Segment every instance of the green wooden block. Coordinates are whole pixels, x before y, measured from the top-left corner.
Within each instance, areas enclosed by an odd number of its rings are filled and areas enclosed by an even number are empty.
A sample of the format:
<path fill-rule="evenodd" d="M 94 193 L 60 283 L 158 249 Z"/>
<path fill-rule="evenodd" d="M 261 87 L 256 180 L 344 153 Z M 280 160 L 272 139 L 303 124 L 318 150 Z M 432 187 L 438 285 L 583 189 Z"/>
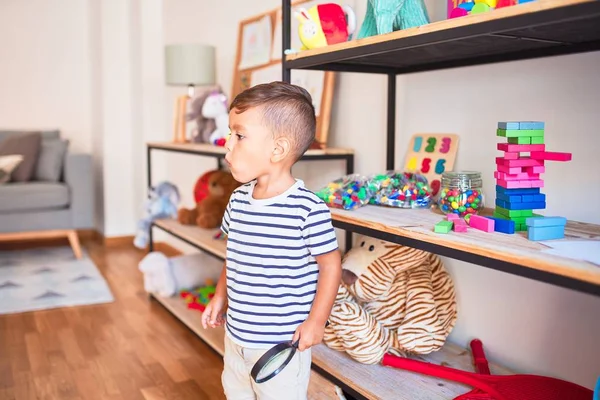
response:
<path fill-rule="evenodd" d="M 542 137 L 532 137 L 531 140 L 531 144 L 544 144 L 544 138 Z"/>
<path fill-rule="evenodd" d="M 532 142 L 532 138 L 528 136 L 522 136 L 518 137 L 510 137 L 507 139 L 509 144 L 531 144 Z"/>
<path fill-rule="evenodd" d="M 514 222 L 515 222 L 515 225 L 525 223 L 527 218 L 529 218 L 530 217 L 516 216 L 512 216 L 510 217 L 504 216 L 505 218 Z"/>
<path fill-rule="evenodd" d="M 520 224 L 518 225 L 519 226 L 515 225 L 515 231 L 527 231 L 527 225 L 525 224 Z"/>
<path fill-rule="evenodd" d="M 442 220 L 435 225 L 434 230 L 437 233 L 446 233 L 450 232 L 453 226 L 453 222 L 452 221 Z"/>
<path fill-rule="evenodd" d="M 500 219 L 511 220 L 508 216 L 501 213 L 498 209 L 500 207 L 496 207 L 496 209 L 493 213 L 493 217 L 500 218 Z"/>
<path fill-rule="evenodd" d="M 496 211 L 497 211 L 503 215 L 510 218 L 511 219 L 515 217 L 519 217 L 523 216 L 522 213 L 523 210 L 510 210 L 497 206 L 496 207 Z"/>
<path fill-rule="evenodd" d="M 531 210 L 520 210 L 521 212 L 521 216 L 524 217 L 532 217 L 533 215 L 533 211 Z"/>
<path fill-rule="evenodd" d="M 533 130 L 529 129 L 524 130 L 520 130 L 508 129 L 510 130 L 502 129 L 497 129 L 497 136 L 506 137 L 525 137 L 523 136 L 532 137 L 544 137 L 544 130 L 542 129 Z"/>

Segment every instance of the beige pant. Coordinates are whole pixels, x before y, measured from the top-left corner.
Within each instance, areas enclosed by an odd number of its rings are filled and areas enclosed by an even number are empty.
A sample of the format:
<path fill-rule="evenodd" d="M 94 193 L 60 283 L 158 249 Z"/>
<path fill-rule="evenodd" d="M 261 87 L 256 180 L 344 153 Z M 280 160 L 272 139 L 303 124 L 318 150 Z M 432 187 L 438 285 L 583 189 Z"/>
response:
<path fill-rule="evenodd" d="M 258 384 L 252 379 L 250 372 L 255 363 L 268 349 L 254 349 L 242 347 L 234 343 L 226 334 L 225 341 L 224 368 L 222 376 L 222 382 L 227 400 L 306 400 L 311 368 L 311 350 L 297 351 L 287 366 L 276 376 L 265 382 Z"/>

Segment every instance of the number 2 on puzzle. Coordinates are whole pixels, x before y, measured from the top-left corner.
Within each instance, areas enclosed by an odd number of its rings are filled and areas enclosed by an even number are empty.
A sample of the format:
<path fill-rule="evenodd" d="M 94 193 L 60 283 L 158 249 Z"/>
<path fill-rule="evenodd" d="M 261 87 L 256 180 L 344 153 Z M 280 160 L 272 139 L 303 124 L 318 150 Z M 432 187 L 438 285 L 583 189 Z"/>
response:
<path fill-rule="evenodd" d="M 451 142 L 451 138 L 445 137 L 441 139 L 440 145 L 438 149 L 439 152 L 445 154 L 450 150 Z M 435 151 L 435 147 L 437 143 L 437 138 L 433 137 L 429 137 L 427 140 L 427 145 L 424 150 L 425 152 L 432 153 Z M 419 136 L 415 138 L 413 146 L 413 152 L 420 152 L 423 142 L 423 138 Z"/>

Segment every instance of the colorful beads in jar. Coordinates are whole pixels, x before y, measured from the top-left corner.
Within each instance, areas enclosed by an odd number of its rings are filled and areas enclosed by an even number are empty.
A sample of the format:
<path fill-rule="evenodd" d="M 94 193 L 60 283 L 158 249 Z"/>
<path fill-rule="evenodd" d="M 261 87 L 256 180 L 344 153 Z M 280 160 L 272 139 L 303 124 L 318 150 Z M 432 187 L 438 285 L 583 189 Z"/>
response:
<path fill-rule="evenodd" d="M 358 174 L 350 174 L 331 182 L 325 187 L 314 193 L 325 202 L 329 207 L 340 208 L 347 210 L 354 210 L 368 203 L 374 192 L 374 188 L 369 186 L 369 180 L 365 177 Z"/>
<path fill-rule="evenodd" d="M 442 212 L 446 214 L 453 213 L 462 217 L 473 214 L 478 214 L 484 207 L 484 197 L 482 189 L 482 185 L 481 172 L 464 171 L 462 172 L 446 172 L 442 175 L 441 182 L 441 188 L 439 193 L 438 206 Z"/>
<path fill-rule="evenodd" d="M 427 208 L 431 206 L 433 198 L 431 188 L 429 187 L 427 178 L 421 174 L 409 172 L 399 172 L 389 171 L 385 174 L 377 175 L 371 178 L 372 185 L 378 188 L 375 194 L 370 200 L 370 204 L 391 206 L 401 208 Z"/>

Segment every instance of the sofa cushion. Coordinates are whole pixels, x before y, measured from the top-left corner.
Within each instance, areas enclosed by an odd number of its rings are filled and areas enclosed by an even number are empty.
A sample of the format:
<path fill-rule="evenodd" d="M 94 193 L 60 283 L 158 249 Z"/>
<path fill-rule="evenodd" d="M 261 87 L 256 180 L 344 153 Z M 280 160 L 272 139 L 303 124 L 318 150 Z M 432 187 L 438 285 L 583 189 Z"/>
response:
<path fill-rule="evenodd" d="M 17 134 L 11 135 L 0 142 L 0 156 L 5 155 L 10 155 L 19 154 L 23 156 L 23 160 L 16 169 L 12 172 L 11 181 L 16 182 L 27 182 L 32 178 L 37 161 L 40 147 L 41 137 L 40 132 L 30 132 L 32 133 Z"/>
<path fill-rule="evenodd" d="M 0 185 L 0 213 L 18 212 L 34 210 L 63 208 L 69 206 L 69 190 L 67 185 L 62 183 L 30 182 L 23 183 L 19 182 L 17 183 L 11 183 Z"/>
<path fill-rule="evenodd" d="M 42 138 L 40 150 L 35 170 L 32 179 L 36 181 L 59 182 L 63 168 L 65 156 L 69 143 L 69 141 L 65 139 L 48 139 Z"/>
<path fill-rule="evenodd" d="M 0 142 L 12 135 L 17 134 L 22 134 L 31 132 L 35 131 L 40 132 L 42 139 L 56 139 L 60 138 L 60 130 L 41 130 L 37 129 L 21 130 L 14 130 L 0 129 Z"/>
<path fill-rule="evenodd" d="M 17 166 L 21 163 L 23 159 L 23 155 L 7 155 L 5 156 L 0 156 L 0 184 L 3 184 L 9 182 L 13 170 L 17 168 Z"/>

